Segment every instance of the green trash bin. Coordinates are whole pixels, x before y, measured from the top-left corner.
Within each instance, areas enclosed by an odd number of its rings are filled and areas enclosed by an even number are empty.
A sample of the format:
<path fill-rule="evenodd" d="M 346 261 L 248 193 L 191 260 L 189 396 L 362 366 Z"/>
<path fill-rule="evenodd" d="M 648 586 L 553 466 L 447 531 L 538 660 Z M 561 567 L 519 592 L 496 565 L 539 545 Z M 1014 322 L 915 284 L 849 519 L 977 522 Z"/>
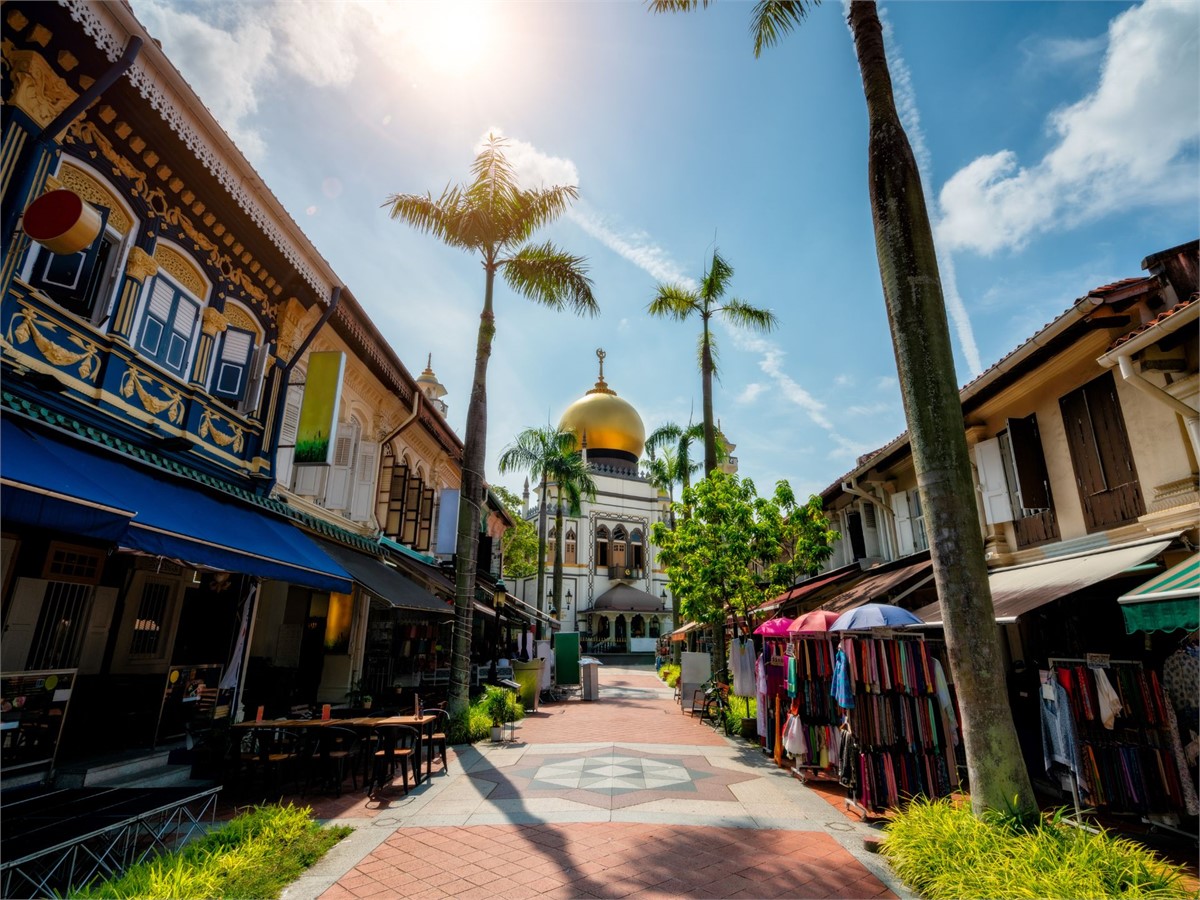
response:
<path fill-rule="evenodd" d="M 537 711 L 539 698 L 539 684 L 541 668 L 544 660 L 538 659 L 527 661 L 513 661 L 514 680 L 520 685 L 519 697 L 524 708 L 528 711 Z"/>

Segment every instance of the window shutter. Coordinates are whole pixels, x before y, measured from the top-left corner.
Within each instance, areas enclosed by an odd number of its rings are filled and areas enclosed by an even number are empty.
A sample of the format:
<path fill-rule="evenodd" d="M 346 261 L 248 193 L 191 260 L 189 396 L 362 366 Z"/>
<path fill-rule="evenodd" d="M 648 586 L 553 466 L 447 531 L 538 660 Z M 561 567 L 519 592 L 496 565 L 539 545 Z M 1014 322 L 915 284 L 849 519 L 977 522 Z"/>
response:
<path fill-rule="evenodd" d="M 355 467 L 350 508 L 350 518 L 356 521 L 365 521 L 371 518 L 377 469 L 377 461 L 378 445 L 368 441 L 360 441 L 358 456 Z"/>
<path fill-rule="evenodd" d="M 113 240 L 105 234 L 110 211 L 107 207 L 92 205 L 101 216 L 101 225 L 98 237 L 88 248 L 71 255 L 55 254 L 40 247 L 30 278 L 31 283 L 45 292 L 64 307 L 84 317 L 91 317 L 102 288 L 103 275 L 114 247 Z"/>
<path fill-rule="evenodd" d="M 892 500 L 895 513 L 897 536 L 900 556 L 907 556 L 915 552 L 913 533 L 907 491 L 897 491 L 893 496 Z"/>
<path fill-rule="evenodd" d="M 245 413 L 253 413 L 257 411 L 261 402 L 266 372 L 266 364 L 270 354 L 269 349 L 265 346 L 259 346 L 254 350 L 251 362 L 247 389 L 239 406 L 239 411 Z"/>
<path fill-rule="evenodd" d="M 294 484 L 293 491 L 298 494 L 315 498 L 324 496 L 326 477 L 329 467 L 318 465 L 302 465 L 295 468 Z"/>
<path fill-rule="evenodd" d="M 254 349 L 254 337 L 250 332 L 230 327 L 223 333 L 211 393 L 215 396 L 236 402 L 241 399 L 248 380 L 251 360 Z"/>
<path fill-rule="evenodd" d="M 100 672 L 108 636 L 112 625 L 111 619 L 116 604 L 117 587 L 99 587 L 95 589 L 89 622 L 84 637 L 78 666 L 80 674 L 96 674 Z"/>
<path fill-rule="evenodd" d="M 388 508 L 384 530 L 385 534 L 391 539 L 399 541 L 401 534 L 403 522 L 404 505 L 408 475 L 408 465 L 403 464 L 394 467 L 389 481 L 388 496 Z"/>
<path fill-rule="evenodd" d="M 426 488 L 422 493 L 421 514 L 416 538 L 415 549 L 425 551 L 429 549 L 433 524 L 434 502 L 435 492 L 433 488 Z"/>
<path fill-rule="evenodd" d="M 416 539 L 421 515 L 422 483 L 420 476 L 414 473 L 408 479 L 405 489 L 404 512 L 400 542 L 409 546 L 414 546 Z"/>
<path fill-rule="evenodd" d="M 284 410 L 281 424 L 279 445 L 276 460 L 276 471 L 275 475 L 277 483 L 286 488 L 291 488 L 293 470 L 294 446 L 297 435 L 301 404 L 302 390 L 299 386 L 290 386 L 286 389 Z"/>
<path fill-rule="evenodd" d="M 1007 481 L 1005 476 L 1002 453 L 999 439 L 995 438 L 975 444 L 974 452 L 981 495 L 980 499 L 986 522 L 992 524 L 1012 521 L 1014 517 Z"/>
<path fill-rule="evenodd" d="M 1025 516 L 1051 508 L 1050 500 L 1042 450 L 1035 420 L 1031 418 L 1009 419 L 1007 425 L 1017 483 L 1016 490 Z"/>
<path fill-rule="evenodd" d="M 324 502 L 326 509 L 343 510 L 347 509 L 350 500 L 352 464 L 355 460 L 357 436 L 359 432 L 358 423 L 353 421 L 340 425 L 336 434 L 332 461 L 327 478 Z"/>
<path fill-rule="evenodd" d="M 17 672 L 25 669 L 42 605 L 49 582 L 43 579 L 19 578 L 14 589 L 0 644 L 0 651 L 5 671 Z"/>

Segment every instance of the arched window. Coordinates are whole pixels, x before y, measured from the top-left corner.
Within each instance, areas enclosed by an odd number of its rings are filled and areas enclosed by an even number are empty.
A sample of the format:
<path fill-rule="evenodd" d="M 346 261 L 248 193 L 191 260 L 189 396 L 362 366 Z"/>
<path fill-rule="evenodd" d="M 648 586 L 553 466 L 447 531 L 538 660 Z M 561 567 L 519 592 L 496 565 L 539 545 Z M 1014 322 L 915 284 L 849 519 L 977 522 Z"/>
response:
<path fill-rule="evenodd" d="M 257 408 L 261 392 L 266 355 L 263 347 L 262 332 L 254 317 L 243 306 L 227 300 L 222 313 L 228 324 L 218 338 L 209 386 L 210 393 L 243 411 Z"/>
<path fill-rule="evenodd" d="M 611 565 L 616 566 L 625 566 L 627 561 L 627 532 L 623 526 L 618 525 L 613 531 L 612 538 L 612 548 Z"/>
<path fill-rule="evenodd" d="M 576 564 L 577 560 L 577 546 L 576 533 L 573 527 L 566 531 L 564 547 L 564 564 Z"/>
<path fill-rule="evenodd" d="M 552 565 L 555 559 L 555 546 L 557 542 L 557 530 L 554 526 L 550 526 L 547 534 L 546 551 L 546 556 L 545 565 Z"/>
<path fill-rule="evenodd" d="M 659 638 L 661 631 L 661 621 L 659 616 L 650 617 L 649 624 L 649 637 L 654 638 Z"/>
<path fill-rule="evenodd" d="M 600 525 L 596 531 L 596 540 L 595 563 L 597 567 L 606 567 L 610 564 L 609 555 L 609 531 L 606 526 Z"/>
<path fill-rule="evenodd" d="M 615 630 L 614 637 L 618 640 L 624 640 L 627 634 L 627 623 L 624 615 L 622 614 L 616 617 L 615 624 Z"/>
<path fill-rule="evenodd" d="M 146 358 L 181 378 L 186 378 L 195 343 L 203 300 L 197 297 L 169 276 L 160 271 L 147 288 L 149 298 L 144 308 L 141 325 L 136 337 L 136 348 Z"/>
<path fill-rule="evenodd" d="M 634 615 L 631 621 L 631 628 L 630 635 L 634 638 L 640 638 L 645 636 L 645 623 L 644 618 L 640 615 Z"/>
<path fill-rule="evenodd" d="M 644 564 L 644 542 L 642 534 L 640 530 L 634 529 L 630 535 L 630 551 L 629 562 L 632 567 L 639 569 L 643 568 Z"/>

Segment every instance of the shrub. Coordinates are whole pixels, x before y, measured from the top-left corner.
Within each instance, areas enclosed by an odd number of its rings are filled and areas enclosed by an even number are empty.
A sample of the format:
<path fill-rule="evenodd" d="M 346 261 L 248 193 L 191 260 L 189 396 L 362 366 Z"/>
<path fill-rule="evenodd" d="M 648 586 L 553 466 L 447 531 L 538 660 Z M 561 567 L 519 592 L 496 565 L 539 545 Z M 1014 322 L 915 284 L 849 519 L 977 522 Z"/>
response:
<path fill-rule="evenodd" d="M 165 900 L 220 897 L 273 898 L 323 856 L 336 843 L 353 830 L 345 826 L 324 828 L 311 818 L 311 808 L 290 806 L 260 806 L 177 851 L 141 862 L 118 877 L 72 890 L 70 896 L 87 900 L 94 898 Z"/>
<path fill-rule="evenodd" d="M 489 739 L 492 722 L 492 716 L 487 706 L 489 694 L 485 691 L 477 697 L 467 709 L 456 716 L 451 717 L 448 734 L 448 741 L 452 744 L 468 744 Z M 507 695 L 507 708 L 510 721 L 518 721 L 525 717 L 525 711 L 516 694 L 506 689 L 489 686 L 489 690 L 498 690 Z"/>
<path fill-rule="evenodd" d="M 664 663 L 658 671 L 658 675 L 669 687 L 674 688 L 678 683 L 681 673 L 681 666 L 670 663 Z"/>
<path fill-rule="evenodd" d="M 757 706 L 755 698 L 738 696 L 730 694 L 728 700 L 728 705 L 725 711 L 728 733 L 745 737 L 752 737 L 757 730 L 756 725 L 753 733 L 747 734 L 742 730 L 742 719 L 756 719 L 756 710 Z"/>
<path fill-rule="evenodd" d="M 1014 815 L 977 819 L 966 804 L 916 799 L 889 824 L 882 850 L 896 872 L 908 886 L 929 900 L 985 898 L 1075 898 L 1079 897 L 1180 898 L 1191 896 L 1182 882 L 1182 868 L 1165 862 L 1141 846 L 1103 831 L 1097 834 L 1065 824 L 1061 811 L 1026 826 Z"/>

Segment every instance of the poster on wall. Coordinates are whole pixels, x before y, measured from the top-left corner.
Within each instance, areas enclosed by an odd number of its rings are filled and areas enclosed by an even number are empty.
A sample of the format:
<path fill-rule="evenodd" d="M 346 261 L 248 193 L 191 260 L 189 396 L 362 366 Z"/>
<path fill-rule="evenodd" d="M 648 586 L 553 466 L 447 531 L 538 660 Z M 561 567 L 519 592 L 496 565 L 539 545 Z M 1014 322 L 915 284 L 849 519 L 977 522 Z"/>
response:
<path fill-rule="evenodd" d="M 346 354 L 339 351 L 322 351 L 309 354 L 294 453 L 294 465 L 331 465 Z"/>

